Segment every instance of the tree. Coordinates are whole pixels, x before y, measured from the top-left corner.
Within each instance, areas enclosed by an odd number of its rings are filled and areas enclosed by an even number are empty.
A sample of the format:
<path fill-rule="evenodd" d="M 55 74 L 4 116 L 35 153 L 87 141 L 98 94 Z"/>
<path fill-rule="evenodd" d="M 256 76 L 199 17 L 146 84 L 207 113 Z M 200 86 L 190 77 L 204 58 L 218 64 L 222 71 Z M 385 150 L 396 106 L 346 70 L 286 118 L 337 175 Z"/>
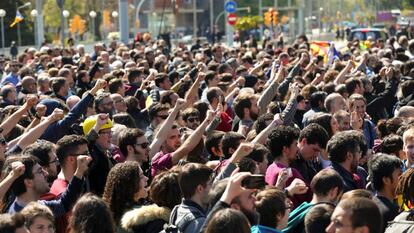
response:
<path fill-rule="evenodd" d="M 52 28 L 59 28 L 60 26 L 60 10 L 57 5 L 56 0 L 45 0 L 45 2 L 43 10 L 45 18 L 45 25 L 47 25 Z M 65 0 L 64 7 L 64 9 L 69 11 L 71 15 L 78 15 L 82 16 L 82 17 L 87 15 L 85 10 L 86 8 L 86 1 L 72 0 Z"/>

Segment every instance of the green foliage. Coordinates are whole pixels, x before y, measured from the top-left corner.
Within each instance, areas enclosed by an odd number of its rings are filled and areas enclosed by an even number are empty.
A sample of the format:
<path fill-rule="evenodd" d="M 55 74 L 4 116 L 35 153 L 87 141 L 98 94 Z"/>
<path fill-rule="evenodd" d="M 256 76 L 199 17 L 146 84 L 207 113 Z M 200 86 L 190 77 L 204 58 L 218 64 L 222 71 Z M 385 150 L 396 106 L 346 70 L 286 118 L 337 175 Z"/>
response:
<path fill-rule="evenodd" d="M 245 16 L 238 18 L 238 19 L 235 26 L 236 29 L 241 31 L 248 30 L 255 28 L 262 23 L 263 23 L 263 19 L 259 16 Z"/>
<path fill-rule="evenodd" d="M 45 24 L 49 27 L 55 28 L 59 28 L 60 26 L 60 10 L 57 5 L 55 0 L 45 0 L 43 11 L 44 11 L 45 19 Z M 72 0 L 65 0 L 64 7 L 64 9 L 69 11 L 71 13 L 70 14 L 69 18 L 73 18 L 73 16 L 77 14 L 83 16 L 81 17 L 85 19 L 86 14 L 85 11 L 86 5 L 86 1 Z"/>

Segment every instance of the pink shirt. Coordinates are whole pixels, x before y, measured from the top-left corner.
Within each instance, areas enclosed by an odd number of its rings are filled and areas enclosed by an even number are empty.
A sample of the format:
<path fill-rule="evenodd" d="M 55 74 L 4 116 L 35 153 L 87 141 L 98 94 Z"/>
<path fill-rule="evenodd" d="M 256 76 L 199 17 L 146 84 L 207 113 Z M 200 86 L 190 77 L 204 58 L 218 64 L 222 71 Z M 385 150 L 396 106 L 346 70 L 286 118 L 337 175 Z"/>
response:
<path fill-rule="evenodd" d="M 292 176 L 287 179 L 285 187 L 289 186 L 295 178 L 301 179 L 301 180 L 305 182 L 308 187 L 308 189 L 307 193 L 300 195 L 295 195 L 291 198 L 290 198 L 293 203 L 294 207 L 295 208 L 305 201 L 310 201 L 312 197 L 312 193 L 308 183 L 307 184 L 302 176 L 299 171 L 294 168 L 291 168 L 292 172 Z M 278 176 L 280 172 L 283 168 L 287 168 L 286 166 L 280 163 L 273 162 L 268 168 L 266 172 L 265 179 L 266 183 L 273 186 L 275 185 L 278 178 Z"/>
<path fill-rule="evenodd" d="M 151 173 L 152 177 L 154 177 L 159 173 L 162 171 L 168 170 L 172 168 L 173 166 L 172 157 L 172 153 L 169 153 L 165 154 L 161 151 L 162 152 L 159 152 L 153 157 L 151 165 Z"/>

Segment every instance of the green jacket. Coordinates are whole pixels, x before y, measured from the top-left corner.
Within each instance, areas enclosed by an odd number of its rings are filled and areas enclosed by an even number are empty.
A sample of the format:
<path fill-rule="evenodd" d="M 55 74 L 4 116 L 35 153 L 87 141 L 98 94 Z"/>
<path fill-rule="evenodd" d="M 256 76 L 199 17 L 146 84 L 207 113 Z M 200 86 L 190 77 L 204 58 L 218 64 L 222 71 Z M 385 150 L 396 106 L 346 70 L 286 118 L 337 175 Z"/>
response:
<path fill-rule="evenodd" d="M 288 220 L 288 224 L 286 228 L 284 230 L 283 228 L 283 233 L 300 233 L 305 232 L 304 222 L 305 216 L 310 209 L 314 204 L 309 203 L 307 202 L 303 202 L 303 203 L 291 212 L 290 212 Z"/>

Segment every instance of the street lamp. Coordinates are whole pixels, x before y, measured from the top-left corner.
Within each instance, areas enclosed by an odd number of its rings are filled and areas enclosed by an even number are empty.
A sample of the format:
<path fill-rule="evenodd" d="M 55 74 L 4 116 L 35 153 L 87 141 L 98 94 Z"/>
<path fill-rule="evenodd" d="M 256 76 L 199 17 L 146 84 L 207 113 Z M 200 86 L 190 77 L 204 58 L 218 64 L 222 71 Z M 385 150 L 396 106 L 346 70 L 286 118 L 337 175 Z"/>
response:
<path fill-rule="evenodd" d="M 20 27 L 20 23 L 17 23 L 17 27 L 18 39 L 18 45 L 21 46 L 21 38 Z M 17 2 L 16 1 L 16 9 L 18 10 L 26 7 L 31 6 L 31 2 L 27 2 L 24 4 L 18 7 Z"/>
<path fill-rule="evenodd" d="M 35 38 L 34 36 L 35 45 L 37 45 L 38 44 L 37 39 L 37 22 L 36 24 L 38 13 L 36 9 L 33 9 L 30 13 L 31 16 L 34 20 L 34 30 Z"/>
<path fill-rule="evenodd" d="M 145 0 L 140 0 L 139 4 L 138 2 L 136 9 L 135 7 L 135 14 L 134 29 L 134 37 L 135 37 L 138 31 L 137 23 L 135 22 L 139 21 L 139 12 Z M 136 0 L 135 4 L 137 2 Z M 155 14 L 155 11 L 154 12 Z"/>
<path fill-rule="evenodd" d="M 92 19 L 92 34 L 93 32 L 92 36 L 94 42 L 95 40 L 95 19 L 97 15 L 98 14 L 94 11 L 91 11 L 90 10 L 89 15 Z"/>
<path fill-rule="evenodd" d="M 115 31 L 117 31 L 117 19 L 119 15 L 117 11 L 113 11 L 111 14 L 114 19 L 114 23 L 115 27 L 114 25 Z"/>
<path fill-rule="evenodd" d="M 70 13 L 70 12 L 66 10 L 62 10 L 64 11 L 62 12 L 64 17 L 67 18 L 69 17 Z"/>
<path fill-rule="evenodd" d="M 322 25 L 322 19 L 321 21 L 323 9 L 321 6 L 319 9 L 319 28 L 320 34 L 323 30 Z"/>
<path fill-rule="evenodd" d="M 70 12 L 66 10 L 65 9 L 64 11 L 63 9 L 62 14 L 64 18 L 64 21 L 63 26 L 64 26 L 62 30 L 63 30 L 64 39 L 66 36 L 67 20 L 68 16 L 69 18 Z"/>
<path fill-rule="evenodd" d="M 303 18 L 305 19 L 305 34 L 308 33 L 308 29 L 309 25 L 308 27 L 309 23 L 308 22 L 309 18 L 307 17 Z"/>
<path fill-rule="evenodd" d="M 4 47 L 5 49 L 5 45 L 4 30 L 4 18 L 6 15 L 6 11 L 4 9 L 0 9 L 0 13 L 1 25 L 1 31 L 2 37 L 1 35 L 2 41 L 2 53 L 5 54 Z"/>

